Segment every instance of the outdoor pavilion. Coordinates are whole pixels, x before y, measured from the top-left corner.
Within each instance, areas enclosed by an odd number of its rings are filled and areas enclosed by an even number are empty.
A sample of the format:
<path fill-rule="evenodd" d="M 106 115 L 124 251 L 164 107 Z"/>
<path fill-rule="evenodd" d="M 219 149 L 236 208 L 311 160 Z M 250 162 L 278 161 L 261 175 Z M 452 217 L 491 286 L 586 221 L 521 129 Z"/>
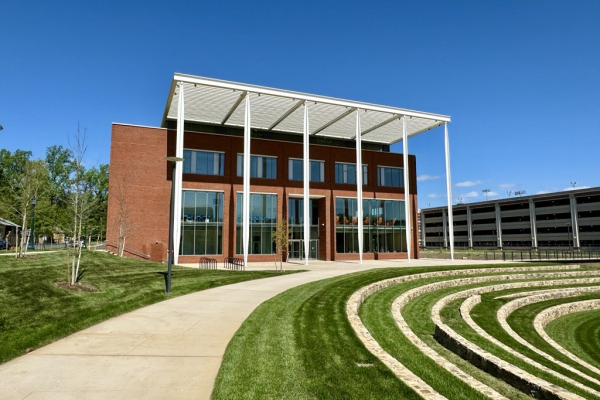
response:
<path fill-rule="evenodd" d="M 449 219 L 451 256 L 453 260 L 454 242 L 448 128 L 449 116 L 303 93 L 176 73 L 173 78 L 161 125 L 165 128 L 167 119 L 177 119 L 176 157 L 183 158 L 184 121 L 244 128 L 244 142 L 242 231 L 244 264 L 247 264 L 249 239 L 250 191 L 251 129 L 256 129 L 294 133 L 303 135 L 303 160 L 309 160 L 309 136 L 317 136 L 356 141 L 356 165 L 362 165 L 361 140 L 388 145 L 402 141 L 404 158 L 403 172 L 405 193 L 409 193 L 408 164 L 408 138 L 444 125 L 447 196 Z M 181 228 L 179 222 L 181 211 L 182 181 L 183 168 L 175 168 L 174 188 L 173 237 L 173 243 L 180 243 Z M 359 260 L 362 264 L 363 246 L 362 173 L 356 168 Z M 309 162 L 303 162 L 304 215 L 309 215 Z M 405 204 L 408 260 L 410 262 L 411 237 L 410 206 L 407 200 Z M 305 254 L 309 254 L 310 220 L 304 218 L 304 238 Z M 178 247 L 174 252 L 175 263 L 178 262 Z M 308 265 L 309 257 L 304 258 Z"/>

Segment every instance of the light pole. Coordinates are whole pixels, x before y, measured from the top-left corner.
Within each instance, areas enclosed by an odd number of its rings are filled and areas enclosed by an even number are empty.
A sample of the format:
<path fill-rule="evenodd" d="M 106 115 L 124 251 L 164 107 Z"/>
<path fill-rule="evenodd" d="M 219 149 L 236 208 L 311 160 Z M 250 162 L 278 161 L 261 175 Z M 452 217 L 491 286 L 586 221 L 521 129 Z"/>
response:
<path fill-rule="evenodd" d="M 507 191 L 507 192 L 509 199 L 512 194 L 512 191 Z"/>
<path fill-rule="evenodd" d="M 483 189 L 482 192 L 485 193 L 486 198 L 486 202 L 488 199 L 488 193 L 492 190 L 488 189 Z"/>
<path fill-rule="evenodd" d="M 168 269 L 167 274 L 166 293 L 171 293 L 171 280 L 173 259 L 174 255 L 173 231 L 174 209 L 173 211 L 174 203 L 174 199 L 173 199 L 175 188 L 175 180 L 177 163 L 185 160 L 180 157 L 166 157 L 165 160 L 173 163 L 172 173 L 172 181 L 170 203 L 170 210 L 169 233 L 168 256 Z"/>
<path fill-rule="evenodd" d="M 34 221 L 35 213 L 35 209 L 37 201 L 36 197 L 33 197 L 32 202 L 32 221 L 30 234 L 30 238 L 28 246 L 28 250 L 35 250 L 34 239 L 35 241 L 34 231 L 34 227 L 35 219 Z"/>
<path fill-rule="evenodd" d="M 572 181 L 571 184 L 573 189 L 575 189 L 575 187 L 577 183 L 576 181 Z"/>

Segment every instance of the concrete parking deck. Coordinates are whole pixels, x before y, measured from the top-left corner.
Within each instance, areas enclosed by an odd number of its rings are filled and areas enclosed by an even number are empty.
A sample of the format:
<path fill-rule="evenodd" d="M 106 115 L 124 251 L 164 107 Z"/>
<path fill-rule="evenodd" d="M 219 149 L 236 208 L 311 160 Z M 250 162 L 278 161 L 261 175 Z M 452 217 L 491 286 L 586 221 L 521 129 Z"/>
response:
<path fill-rule="evenodd" d="M 250 313 L 264 301 L 286 290 L 302 284 L 354 272 L 375 268 L 450 265 L 450 260 L 429 260 L 404 261 L 370 261 L 360 265 L 356 262 L 334 262 L 312 261 L 308 267 L 299 262 L 284 264 L 284 269 L 308 269 L 308 272 L 249 281 L 207 290 L 175 298 L 140 309 L 103 322 L 18 358 L 0 365 L 0 399 L 36 399 L 208 399 L 228 342 Z M 275 263 L 252 263 L 247 270 L 274 269 Z M 481 264 L 481 261 L 458 260 L 455 265 Z M 175 283 L 172 291 L 178 291 Z"/>

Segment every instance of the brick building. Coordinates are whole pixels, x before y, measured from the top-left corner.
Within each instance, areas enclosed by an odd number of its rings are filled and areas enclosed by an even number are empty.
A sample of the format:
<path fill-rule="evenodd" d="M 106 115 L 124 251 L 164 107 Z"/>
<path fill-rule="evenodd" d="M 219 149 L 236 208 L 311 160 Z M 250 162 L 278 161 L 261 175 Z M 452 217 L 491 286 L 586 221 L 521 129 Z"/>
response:
<path fill-rule="evenodd" d="M 195 262 L 204 255 L 216 257 L 239 256 L 248 261 L 272 261 L 278 256 L 272 237 L 277 221 L 287 220 L 291 231 L 289 257 L 293 259 L 348 260 L 418 258 L 416 161 L 415 156 L 389 152 L 391 145 L 401 140 L 406 154 L 408 138 L 449 122 L 449 117 L 433 114 L 185 75 L 175 74 L 160 128 L 114 123 L 112 128 L 107 236 L 107 248 L 115 250 L 124 236 L 125 255 L 167 261 L 171 190 L 173 186 L 173 234 L 176 263 Z M 167 162 L 166 156 L 181 157 L 182 162 Z"/>

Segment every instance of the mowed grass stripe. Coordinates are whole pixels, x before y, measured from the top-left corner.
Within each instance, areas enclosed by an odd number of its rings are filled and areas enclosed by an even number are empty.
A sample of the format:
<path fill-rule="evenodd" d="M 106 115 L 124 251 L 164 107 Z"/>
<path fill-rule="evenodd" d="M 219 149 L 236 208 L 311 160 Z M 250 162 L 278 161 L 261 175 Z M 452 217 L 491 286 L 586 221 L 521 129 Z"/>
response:
<path fill-rule="evenodd" d="M 393 302 L 399 295 L 419 286 L 426 284 L 445 281 L 449 278 L 440 277 L 427 279 L 399 284 L 377 292 L 367 298 L 360 310 L 360 316 L 368 330 L 381 346 L 385 350 L 430 385 L 441 394 L 450 399 L 475 399 L 488 397 L 475 390 L 430 359 L 400 331 L 391 313 L 391 307 Z M 518 391 L 501 381 L 486 374 L 438 344 L 433 338 L 434 326 L 429 316 L 430 311 L 425 303 L 415 302 L 409 302 L 403 311 L 404 318 L 416 335 L 434 350 L 471 376 L 509 398 L 528 398 Z"/>
<path fill-rule="evenodd" d="M 533 321 L 538 314 L 544 310 L 557 305 L 587 300 L 600 298 L 600 293 L 587 293 L 580 296 L 571 297 L 563 299 L 554 299 L 525 306 L 516 310 L 508 317 L 507 321 L 513 330 L 532 345 L 556 358 L 561 361 L 577 369 L 590 376 L 600 380 L 600 376 L 598 373 L 588 369 L 568 357 L 553 347 L 548 343 L 538 334 L 533 325 Z M 594 339 L 590 336 L 587 341 Z"/>
<path fill-rule="evenodd" d="M 242 325 L 228 345 L 211 398 L 216 399 L 244 398 L 249 399 L 421 399 L 414 391 L 397 379 L 394 374 L 364 347 L 354 333 L 346 317 L 345 310 L 346 301 L 356 290 L 373 282 L 408 273 L 416 269 L 399 269 L 395 268 L 370 271 L 333 278 L 303 285 L 289 290 L 261 304 Z"/>
<path fill-rule="evenodd" d="M 576 394 L 585 398 L 597 398 L 588 392 L 560 379 L 548 372 L 539 369 L 522 360 L 522 359 L 506 351 L 482 337 L 469 326 L 462 317 L 459 310 L 461 305 L 465 299 L 458 299 L 445 306 L 440 313 L 443 322 L 467 340 L 505 361 L 529 373 L 546 381 L 557 385 Z M 435 296 L 438 299 L 444 296 Z M 450 289 L 447 294 L 450 294 Z"/>
<path fill-rule="evenodd" d="M 378 269 L 307 284 L 287 291 L 267 301 L 257 308 L 236 333 L 227 348 L 215 385 L 212 397 L 216 399 L 246 398 L 277 399 L 283 398 L 306 399 L 322 398 L 333 399 L 394 399 L 399 398 L 416 399 L 420 397 L 403 383 L 363 346 L 352 329 L 345 313 L 346 302 L 355 291 L 369 284 L 394 277 L 443 270 L 469 269 L 475 266 L 453 266 L 446 267 Z"/>
<path fill-rule="evenodd" d="M 585 311 L 566 315 L 551 322 L 546 326 L 545 330 L 548 335 L 567 350 L 596 367 L 600 368 L 600 310 L 594 310 L 592 311 Z"/>
<path fill-rule="evenodd" d="M 483 329 L 489 334 L 506 345 L 520 352 L 538 362 L 560 373 L 597 390 L 594 385 L 590 384 L 586 380 L 559 367 L 542 357 L 531 351 L 514 340 L 501 328 L 495 317 L 497 309 L 508 299 L 502 300 L 503 299 L 494 300 L 495 293 L 490 293 L 482 295 L 482 302 L 473 308 L 471 315 L 472 319 Z M 476 334 L 463 320 L 456 322 L 456 326 L 451 326 L 455 331 L 482 348 L 516 366 L 528 372 L 545 380 L 556 384 L 566 389 L 585 397 L 590 397 L 591 394 L 576 387 L 546 372 L 535 367 L 518 357 L 509 353 Z M 493 306 L 489 303 L 495 301 L 499 302 Z M 454 311 L 459 315 L 459 309 Z M 511 292 L 510 290 L 503 293 Z"/>

